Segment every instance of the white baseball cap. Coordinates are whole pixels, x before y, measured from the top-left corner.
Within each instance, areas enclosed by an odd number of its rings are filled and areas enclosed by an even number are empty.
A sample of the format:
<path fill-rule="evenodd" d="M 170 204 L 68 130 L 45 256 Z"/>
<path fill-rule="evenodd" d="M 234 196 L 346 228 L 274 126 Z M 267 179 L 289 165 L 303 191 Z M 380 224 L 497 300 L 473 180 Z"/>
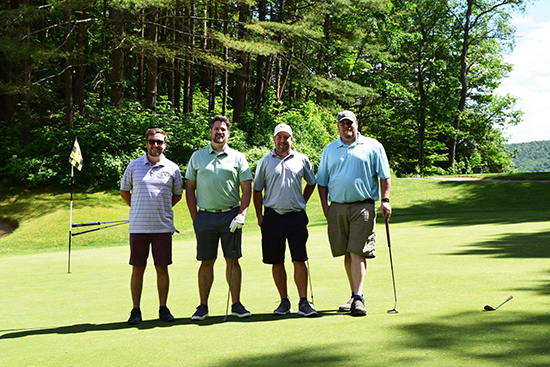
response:
<path fill-rule="evenodd" d="M 292 136 L 292 130 L 290 126 L 286 124 L 280 124 L 276 126 L 274 130 L 274 136 L 275 136 L 280 132 L 285 132 Z"/>

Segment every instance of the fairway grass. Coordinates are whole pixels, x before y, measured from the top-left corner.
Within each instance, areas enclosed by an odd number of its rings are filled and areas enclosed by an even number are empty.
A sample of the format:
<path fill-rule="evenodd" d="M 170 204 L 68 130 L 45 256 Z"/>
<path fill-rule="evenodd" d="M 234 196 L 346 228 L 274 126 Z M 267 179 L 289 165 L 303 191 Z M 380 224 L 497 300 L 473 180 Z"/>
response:
<path fill-rule="evenodd" d="M 158 322 L 158 305 L 154 270 L 151 263 L 146 273 L 142 302 L 143 322 L 135 327 L 125 324 L 131 310 L 129 251 L 127 245 L 78 248 L 83 241 L 77 235 L 68 275 L 66 251 L 5 254 L 0 258 L 0 366 L 393 366 L 550 366 L 550 216 L 548 183 L 436 182 L 394 179 L 392 202 L 395 212 L 390 225 L 399 314 L 387 314 L 394 304 L 389 258 L 383 222 L 377 225 L 377 259 L 369 260 L 364 294 L 368 313 L 367 317 L 355 318 L 335 311 L 350 296 L 341 258 L 331 258 L 324 223 L 316 200 L 311 205 L 308 249 L 314 300 L 319 317 L 305 318 L 297 315 L 297 292 L 292 280 L 292 266 L 287 258 L 290 296 L 295 313 L 277 318 L 271 314 L 279 302 L 269 266 L 261 263 L 260 234 L 252 211 L 248 213 L 241 263 L 243 271 L 242 302 L 254 315 L 242 320 L 231 316 L 224 322 L 227 291 L 222 260 L 215 264 L 215 278 L 210 301 L 210 317 L 200 323 L 189 320 L 198 305 L 197 269 L 194 239 L 187 233 L 174 236 L 174 264 L 170 267 L 171 285 L 168 305 L 177 320 L 173 323 Z M 496 306 L 511 295 L 515 297 L 495 312 L 482 311 L 485 304 Z M 532 204 L 524 202 L 528 192 L 538 200 Z"/>

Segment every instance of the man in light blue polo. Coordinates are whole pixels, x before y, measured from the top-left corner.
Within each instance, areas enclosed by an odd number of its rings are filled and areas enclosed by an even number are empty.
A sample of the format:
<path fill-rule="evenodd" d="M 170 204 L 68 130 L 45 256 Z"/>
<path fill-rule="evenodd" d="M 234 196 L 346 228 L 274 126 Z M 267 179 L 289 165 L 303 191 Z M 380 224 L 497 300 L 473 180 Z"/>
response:
<path fill-rule="evenodd" d="M 143 284 L 143 279 L 150 247 L 151 246 L 157 277 L 157 285 L 160 305 L 159 312 L 159 318 L 164 321 L 171 322 L 174 318 L 166 306 L 169 287 L 168 265 L 172 264 L 172 235 L 176 230 L 173 223 L 173 206 L 180 201 L 183 193 L 183 180 L 178 166 L 163 155 L 167 140 L 166 132 L 159 128 L 153 128 L 146 131 L 146 143 L 147 153 L 143 157 L 133 160 L 127 167 L 122 178 L 120 186 L 120 194 L 126 204 L 130 206 L 129 222 L 130 242 L 130 262 L 132 266 L 131 287 L 133 306 L 128 324 L 137 324 L 142 320 L 140 301 Z"/>
<path fill-rule="evenodd" d="M 381 211 L 386 220 L 392 215 L 389 200 L 391 181 L 389 165 L 383 146 L 374 139 L 362 136 L 358 130 L 358 121 L 352 111 L 339 112 L 337 119 L 340 139 L 329 144 L 323 151 L 317 177 L 318 190 L 323 210 L 327 219 L 329 240 L 334 258 L 343 255 L 345 268 L 353 297 L 338 310 L 342 312 L 350 312 L 355 316 L 364 316 L 367 312 L 362 294 L 366 268 L 366 258 L 375 258 L 375 221 L 376 217 L 375 202 L 381 198 Z"/>
<path fill-rule="evenodd" d="M 218 245 L 220 240 L 226 264 L 226 276 L 232 299 L 232 315 L 242 318 L 251 316 L 240 301 L 242 271 L 238 260 L 242 255 L 241 247 L 242 229 L 251 198 L 251 185 L 252 175 L 244 154 L 230 148 L 227 144 L 230 133 L 230 122 L 225 116 L 217 116 L 212 119 L 210 126 L 211 145 L 204 149 L 194 152 L 190 158 L 185 177 L 187 181 L 185 186 L 187 205 L 192 219 L 197 241 L 197 260 L 201 261 L 198 275 L 200 303 L 191 320 L 204 320 L 208 315 L 208 300 L 214 276 L 214 264 L 217 257 Z"/>
<path fill-rule="evenodd" d="M 272 265 L 272 275 L 281 299 L 279 307 L 273 313 L 277 315 L 284 315 L 292 312 L 291 304 L 287 290 L 287 276 L 284 263 L 286 244 L 288 240 L 288 243 L 294 268 L 294 277 L 300 299 L 298 315 L 307 316 L 314 316 L 318 314 L 311 306 L 307 300 L 307 292 L 308 270 L 306 264 L 307 257 L 306 244 L 308 237 L 307 225 L 308 219 L 305 210 L 306 204 L 315 188 L 315 176 L 308 157 L 291 149 L 291 144 L 293 139 L 291 127 L 285 124 L 281 124 L 275 127 L 273 140 L 275 147 L 272 152 L 262 157 L 257 166 L 253 189 L 253 197 L 258 223 L 261 228 L 262 236 L 262 244 L 263 262 Z M 302 179 L 306 180 L 306 185 L 302 193 Z M 262 190 L 264 194 L 262 199 Z"/>

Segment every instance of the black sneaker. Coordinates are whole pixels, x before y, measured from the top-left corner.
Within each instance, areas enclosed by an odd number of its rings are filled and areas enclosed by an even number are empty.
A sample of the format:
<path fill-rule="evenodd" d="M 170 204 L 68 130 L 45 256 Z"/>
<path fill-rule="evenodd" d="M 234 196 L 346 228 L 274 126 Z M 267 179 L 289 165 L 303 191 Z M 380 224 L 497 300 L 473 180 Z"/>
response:
<path fill-rule="evenodd" d="M 352 302 L 350 311 L 352 316 L 364 316 L 367 314 L 367 310 L 364 303 L 364 299 L 360 296 L 355 295 Z"/>
<path fill-rule="evenodd" d="M 138 307 L 131 309 L 131 313 L 129 318 L 127 322 L 132 325 L 137 324 L 139 324 L 142 320 L 141 312 L 139 307 Z"/>
<path fill-rule="evenodd" d="M 292 312 L 291 304 L 288 298 L 286 298 L 281 300 L 280 304 L 277 309 L 272 312 L 276 315 L 285 315 Z"/>
<path fill-rule="evenodd" d="M 174 321 L 174 317 L 173 316 L 170 312 L 168 308 L 165 306 L 161 306 L 159 309 L 159 319 L 166 322 L 172 322 Z"/>
<path fill-rule="evenodd" d="M 231 315 L 234 316 L 236 316 L 240 318 L 250 317 L 251 315 L 251 313 L 245 309 L 245 307 L 240 302 L 236 302 L 236 303 L 232 305 L 232 311 Z"/>
<path fill-rule="evenodd" d="M 299 310 L 298 314 L 304 316 L 308 317 L 311 316 L 317 316 L 317 312 L 316 310 L 312 308 L 311 304 L 306 300 L 308 299 L 301 299 L 299 303 Z"/>
<path fill-rule="evenodd" d="M 192 315 L 191 319 L 193 320 L 200 321 L 204 320 L 205 318 L 209 316 L 208 311 L 208 306 L 203 304 L 202 304 L 197 307 L 196 312 Z"/>

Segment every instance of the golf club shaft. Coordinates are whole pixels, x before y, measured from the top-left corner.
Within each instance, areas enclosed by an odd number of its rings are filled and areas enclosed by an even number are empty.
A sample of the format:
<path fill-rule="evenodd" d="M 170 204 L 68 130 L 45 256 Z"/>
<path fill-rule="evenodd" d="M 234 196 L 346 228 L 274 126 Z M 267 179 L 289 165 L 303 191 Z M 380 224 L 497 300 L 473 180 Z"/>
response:
<path fill-rule="evenodd" d="M 389 226 L 389 219 L 385 217 L 385 222 L 387 238 L 389 253 L 390 264 L 392 276 L 393 289 L 394 293 L 394 310 L 396 307 L 397 301 L 396 290 L 395 279 L 393 266 L 393 262 L 391 248 L 391 244 Z"/>
<path fill-rule="evenodd" d="M 495 310 L 497 309 L 505 303 L 507 302 L 513 298 L 513 296 L 511 296 L 509 297 L 495 308 Z"/>
<path fill-rule="evenodd" d="M 229 305 L 231 292 L 232 280 L 234 263 L 235 255 L 235 243 L 233 243 L 232 256 L 231 266 L 230 273 L 229 284 L 228 289 L 228 293 L 226 307 L 225 317 L 224 317 L 223 321 L 225 321 L 227 320 Z"/>
<path fill-rule="evenodd" d="M 314 304 L 314 299 L 312 286 L 311 277 L 311 271 L 309 263 L 309 258 L 307 261 L 307 266 L 309 281 L 310 288 L 311 300 L 311 304 Z"/>

